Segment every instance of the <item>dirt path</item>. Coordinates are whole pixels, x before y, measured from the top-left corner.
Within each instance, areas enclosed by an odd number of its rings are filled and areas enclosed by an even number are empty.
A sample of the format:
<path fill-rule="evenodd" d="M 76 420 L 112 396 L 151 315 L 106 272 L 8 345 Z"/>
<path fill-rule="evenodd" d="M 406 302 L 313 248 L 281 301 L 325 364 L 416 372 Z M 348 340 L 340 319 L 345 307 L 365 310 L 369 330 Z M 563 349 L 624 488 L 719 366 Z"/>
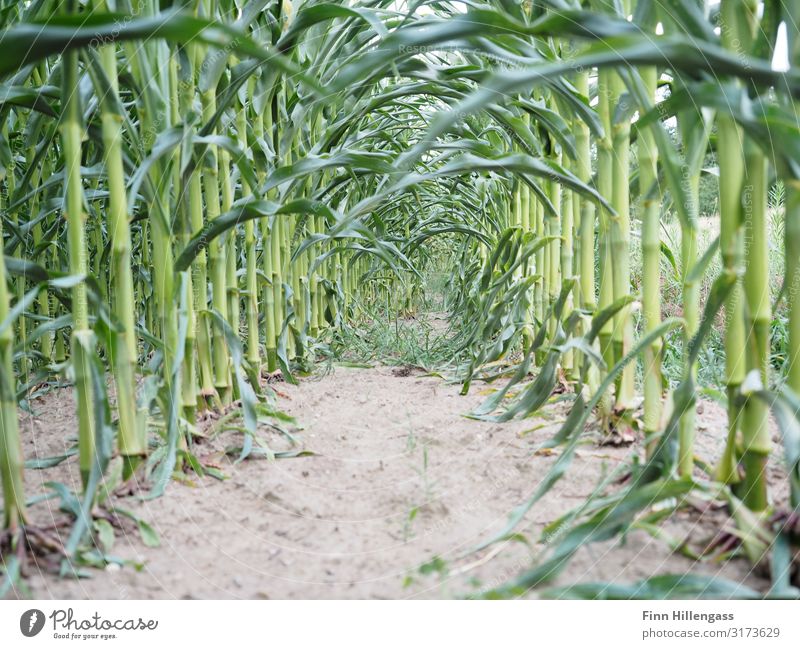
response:
<path fill-rule="evenodd" d="M 339 367 L 321 380 L 307 380 L 297 387 L 281 384 L 281 406 L 303 423 L 302 440 L 315 456 L 274 461 L 252 460 L 233 466 L 228 459 L 222 469 L 231 477 L 222 482 L 206 477 L 193 486 L 172 482 L 165 497 L 143 502 L 127 497 L 123 505 L 141 515 L 161 536 L 161 548 L 146 547 L 135 533 L 118 539 L 112 554 L 141 564 L 141 568 L 113 566 L 83 580 L 63 580 L 36 573 L 29 580 L 35 597 L 47 598 L 448 598 L 501 582 L 530 566 L 530 556 L 542 546 L 511 543 L 496 557 L 484 552 L 461 560 L 457 557 L 503 527 L 509 511 L 531 492 L 555 458 L 532 453 L 537 444 L 551 436 L 564 414 L 562 405 L 548 408 L 545 418 L 499 425 L 466 419 L 461 415 L 482 400 L 479 384 L 468 397 L 458 396 L 459 387 L 436 378 L 390 368 L 354 369 Z M 645 534 L 633 532 L 624 546 L 600 545 L 579 554 L 560 582 L 609 581 L 628 582 L 658 573 L 687 571 L 693 564 Z M 589 442 L 580 449 L 568 476 L 528 515 L 534 531 L 581 502 L 630 449 L 605 448 Z M 36 438 L 40 455 L 57 453 L 72 420 L 70 393 L 63 389 L 34 404 L 40 416 L 26 423 L 28 454 Z M 692 569 L 763 588 L 765 581 L 751 574 L 744 560 L 721 565 L 706 563 Z M 721 437 L 722 411 L 708 404 L 700 418 L 702 429 L 717 428 L 701 436 L 701 450 Z M 694 542 L 702 542 L 721 524 L 718 517 L 699 524 L 686 518 L 672 527 L 690 532 Z M 439 555 L 447 572 L 421 575 L 419 567 Z M 51 477 L 45 472 L 28 472 L 31 484 Z M 48 516 L 47 503 L 36 506 L 39 516 Z"/>

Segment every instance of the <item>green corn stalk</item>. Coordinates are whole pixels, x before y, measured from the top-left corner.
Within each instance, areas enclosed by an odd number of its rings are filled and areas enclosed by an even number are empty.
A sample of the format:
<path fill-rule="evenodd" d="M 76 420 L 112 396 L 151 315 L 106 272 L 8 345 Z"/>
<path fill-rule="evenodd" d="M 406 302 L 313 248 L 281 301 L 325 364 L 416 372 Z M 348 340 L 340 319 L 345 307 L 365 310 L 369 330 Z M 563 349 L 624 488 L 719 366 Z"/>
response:
<path fill-rule="evenodd" d="M 597 305 L 595 283 L 595 234 L 596 216 L 594 203 L 576 196 L 574 200 L 580 207 L 579 236 L 580 247 L 579 262 L 579 273 L 581 305 L 586 311 L 593 312 Z M 579 179 L 585 183 L 590 183 L 592 175 L 591 162 L 591 143 L 589 127 L 583 120 L 576 120 L 576 146 L 577 150 L 576 173 Z M 584 70 L 578 73 L 576 77 L 576 88 L 581 95 L 589 97 L 589 72 Z"/>
<path fill-rule="evenodd" d="M 267 361 L 267 371 L 272 373 L 278 369 L 277 356 L 277 345 L 280 323 L 278 307 L 281 295 L 279 282 L 280 272 L 280 261 L 279 257 L 280 245 L 278 225 L 280 218 L 276 216 L 271 219 L 265 219 L 262 223 L 262 270 L 269 283 L 264 288 L 264 297 L 263 301 L 265 330 L 265 342 Z M 268 138 L 269 142 L 274 145 L 273 137 L 272 102 L 268 102 L 262 118 L 256 116 L 255 123 L 255 133 L 257 138 Z"/>
<path fill-rule="evenodd" d="M 682 304 L 685 323 L 684 342 L 686 347 L 697 331 L 699 324 L 699 287 L 698 280 L 693 272 L 698 255 L 698 222 L 699 212 L 700 160 L 689 160 L 691 151 L 698 141 L 702 141 L 704 150 L 707 138 L 703 130 L 706 117 L 691 110 L 691 112 L 679 114 L 678 119 L 685 155 L 683 180 L 686 203 L 685 208 L 688 219 L 681 219 L 681 250 Z M 681 475 L 688 476 L 692 474 L 694 463 L 695 408 L 691 407 L 682 413 L 679 429 L 679 447 L 678 468 Z M 688 369 L 696 380 L 697 366 Z"/>
<path fill-rule="evenodd" d="M 108 189 L 107 219 L 111 248 L 112 275 L 114 286 L 114 313 L 123 329 L 116 334 L 116 342 L 112 362 L 117 392 L 117 408 L 119 420 L 118 445 L 119 451 L 126 461 L 126 473 L 132 472 L 141 456 L 146 455 L 147 443 L 144 422 L 145 413 L 137 413 L 135 375 L 138 358 L 134 308 L 135 300 L 133 277 L 131 267 L 131 242 L 122 154 L 122 116 L 116 108 L 119 104 L 116 48 L 113 44 L 101 47 L 101 65 L 110 85 L 101 105 L 102 134 Z"/>
<path fill-rule="evenodd" d="M 579 282 L 580 303 L 585 312 L 592 313 L 597 309 L 595 278 L 595 240 L 596 212 L 594 203 L 575 194 L 573 199 L 577 214 L 576 221 L 578 225 L 576 242 L 578 246 L 578 261 L 576 266 Z M 582 120 L 575 120 L 577 158 L 575 164 L 576 174 L 581 181 L 587 184 L 591 183 L 592 176 L 591 159 L 591 142 L 589 126 Z M 589 71 L 583 70 L 576 74 L 575 87 L 582 96 L 589 97 Z M 590 390 L 593 394 L 599 385 L 597 367 L 593 363 L 589 369 L 587 380 Z"/>
<path fill-rule="evenodd" d="M 597 91 L 598 95 L 598 114 L 605 134 L 597 142 L 597 180 L 599 193 L 604 196 L 612 196 L 613 184 L 613 159 L 614 153 L 612 148 L 611 133 L 610 71 L 601 68 L 598 73 Z M 599 215 L 598 231 L 599 261 L 599 280 L 598 309 L 601 311 L 611 306 L 614 299 L 613 286 L 613 255 L 611 245 L 611 216 L 605 209 L 601 209 Z M 613 367 L 615 363 L 615 355 L 612 339 L 614 328 L 613 321 L 609 320 L 604 324 L 599 333 L 599 340 L 602 354 L 606 367 Z M 611 415 L 612 405 L 611 395 L 604 395 L 597 406 L 602 416 L 605 420 Z"/>
<path fill-rule="evenodd" d="M 658 152 L 653 133 L 647 128 L 639 132 L 638 163 L 642 210 L 642 229 L 641 233 L 643 266 L 642 298 L 645 334 L 654 330 L 661 324 L 660 239 L 660 195 L 657 185 L 657 160 Z M 643 422 L 646 439 L 652 439 L 660 427 L 662 411 L 663 383 L 661 368 L 662 342 L 658 338 L 644 352 L 644 409 Z M 639 70 L 649 98 L 655 99 L 658 73 L 656 67 L 647 67 Z"/>
<path fill-rule="evenodd" d="M 556 301 L 560 292 L 562 279 L 561 256 L 562 214 L 561 198 L 562 194 L 560 183 L 553 181 L 548 181 L 548 196 L 556 212 L 549 212 L 545 217 L 545 229 L 547 236 L 554 237 L 553 241 L 547 245 L 547 249 L 545 262 L 546 282 L 548 305 L 552 306 Z M 556 325 L 555 318 L 550 320 L 549 327 L 549 335 L 552 341 L 555 337 Z M 552 152 L 551 155 L 556 163 L 561 163 L 561 152 Z"/>
<path fill-rule="evenodd" d="M 8 288 L 8 280 L 4 255 L 0 254 L 0 323 L 4 323 L 0 327 L 0 479 L 2 483 L 3 507 L 4 514 L 3 528 L 15 535 L 20 525 L 27 523 L 26 503 L 23 478 L 24 470 L 24 462 L 18 426 L 18 419 L 15 375 L 13 366 L 14 348 L 13 326 L 7 322 L 10 304 Z M 2 221 L 0 221 L 0 241 L 2 241 Z"/>
<path fill-rule="evenodd" d="M 227 291 L 227 311 L 229 323 L 233 331 L 238 333 L 240 329 L 240 298 L 239 283 L 237 277 L 237 232 L 235 228 L 226 235 L 225 244 L 225 260 L 226 264 L 225 283 Z M 227 150 L 223 148 L 219 152 L 219 166 L 220 192 L 221 199 L 220 208 L 222 213 L 227 213 L 231 209 L 233 202 L 233 188 L 231 180 L 231 157 Z M 235 385 L 231 386 L 235 389 Z"/>
<path fill-rule="evenodd" d="M 65 215 L 67 223 L 70 273 L 74 275 L 86 276 L 88 272 L 88 254 L 85 237 L 86 225 L 86 215 L 83 209 L 83 192 L 81 170 L 81 141 L 82 133 L 78 83 L 78 54 L 74 51 L 64 53 L 62 87 L 64 107 L 60 129 L 64 153 L 65 175 Z M 90 372 L 91 356 L 94 352 L 95 340 L 89 325 L 89 312 L 86 282 L 80 281 L 72 288 L 72 306 L 73 328 L 71 336 L 72 369 L 74 376 L 78 423 L 79 462 L 81 478 L 86 487 L 95 459 L 94 398 Z"/>
<path fill-rule="evenodd" d="M 20 342 L 23 348 L 27 347 L 27 318 L 23 316 L 19 318 L 17 326 L 17 338 Z M 6 186 L 8 195 L 13 196 L 16 185 L 16 177 L 13 163 L 10 168 L 6 171 Z M 15 294 L 16 300 L 21 300 L 25 294 L 26 284 L 24 275 L 19 275 L 14 282 Z M 30 368 L 30 364 L 24 356 L 21 360 L 21 368 L 26 384 Z M 9 217 L 15 228 L 19 228 L 19 215 L 17 210 L 10 210 Z M 3 139 L 7 140 L 7 127 L 4 127 Z M 24 129 L 24 123 L 19 126 Z"/>
<path fill-rule="evenodd" d="M 520 220 L 520 224 L 524 232 L 531 232 L 533 227 L 532 221 L 535 222 L 535 206 L 532 210 L 532 204 L 535 200 L 530 189 L 527 185 L 523 185 L 520 206 L 521 211 Z M 527 309 L 523 326 L 523 345 L 525 350 L 529 349 L 532 343 L 535 329 L 534 325 L 533 300 L 533 294 L 531 290 L 529 297 L 532 306 Z M 527 260 L 522 270 L 526 276 L 531 270 L 531 260 Z M 529 122 L 529 118 L 525 121 Z"/>
<path fill-rule="evenodd" d="M 36 186 L 47 181 L 51 174 L 51 162 L 48 155 L 43 161 L 41 167 L 34 169 L 31 179 L 31 185 Z M 50 319 L 51 315 L 50 296 L 48 290 L 41 290 L 37 297 L 37 312 L 45 321 Z M 54 336 L 52 332 L 47 332 L 40 340 L 40 352 L 47 363 L 53 364 L 53 350 Z M 34 226 L 32 235 L 34 249 L 39 249 L 43 242 L 42 222 L 38 221 Z M 32 166 L 36 152 L 36 148 L 33 144 L 26 149 L 26 163 L 28 167 Z M 31 214 L 36 214 L 40 203 L 40 197 L 38 193 L 31 200 Z M 34 70 L 34 79 L 40 80 L 38 70 Z"/>
<path fill-rule="evenodd" d="M 247 359 L 252 367 L 257 368 L 261 365 L 259 346 L 258 313 L 257 251 L 257 240 L 255 228 L 255 221 L 251 220 L 245 224 L 245 233 L 244 237 L 246 261 L 245 294 L 246 305 L 245 309 L 247 325 Z M 247 117 L 246 106 L 244 105 L 237 111 L 237 129 L 239 145 L 242 151 L 247 151 Z M 250 187 L 243 181 L 242 186 L 242 197 L 246 199 L 250 194 Z"/>
<path fill-rule="evenodd" d="M 309 327 L 309 332 L 312 337 L 317 337 L 319 334 L 319 308 L 318 287 L 319 279 L 318 270 L 312 270 L 310 266 L 310 259 L 308 255 L 304 265 L 306 274 L 308 278 L 309 292 L 309 300 L 311 313 Z M 308 220 L 308 235 L 312 236 L 318 233 L 316 217 L 311 216 Z"/>
<path fill-rule="evenodd" d="M 227 268 L 225 248 L 220 238 L 213 238 L 208 245 L 212 293 L 211 307 L 219 313 L 223 320 L 228 321 Z M 230 364 L 224 333 L 220 326 L 210 326 L 213 331 L 212 339 L 213 355 L 214 386 L 223 403 L 228 404 L 231 398 Z M 204 192 L 206 217 L 207 221 L 212 222 L 220 216 L 220 182 L 218 170 L 218 152 L 213 145 L 206 154 L 205 163 L 201 170 L 203 188 Z M 215 89 L 212 88 L 201 94 L 204 121 L 209 121 L 216 111 Z"/>
<path fill-rule="evenodd" d="M 748 138 L 745 144 L 745 163 L 746 175 L 742 200 L 744 220 L 744 258 L 745 272 L 743 281 L 745 301 L 746 365 L 748 373 L 758 377 L 762 386 L 769 386 L 769 371 L 771 312 L 769 284 L 769 263 L 767 201 L 767 160 L 760 148 Z M 766 468 L 771 448 L 768 405 L 762 399 L 748 398 L 745 403 L 742 415 L 743 461 L 745 476 L 742 489 L 744 503 L 753 511 L 763 511 L 768 505 Z"/>
<path fill-rule="evenodd" d="M 789 311 L 789 341 L 787 353 L 787 384 L 795 393 L 800 394 L 800 181 L 794 178 L 784 179 L 786 190 L 785 252 L 786 263 L 785 272 L 785 284 L 787 291 Z"/>
<path fill-rule="evenodd" d="M 574 278 L 573 260 L 574 252 L 574 230 L 573 193 L 566 189 L 562 194 L 562 236 L 560 265 L 564 280 L 570 280 Z M 574 353 L 569 349 L 562 357 L 562 367 L 567 378 L 573 378 L 574 362 Z M 568 314 L 572 312 L 574 304 L 572 292 L 569 293 L 565 305 L 565 312 Z M 570 166 L 568 160 L 564 158 L 564 166 L 568 170 Z"/>
<path fill-rule="evenodd" d="M 211 351 L 212 347 L 207 314 L 208 260 L 206 249 L 201 249 L 191 266 L 191 275 L 186 289 L 192 291 L 192 299 L 188 306 L 188 324 L 186 338 L 186 357 L 183 370 L 184 382 L 182 393 L 183 407 L 190 421 L 194 420 L 194 411 L 198 408 L 203 409 L 216 398 Z M 181 195 L 186 214 L 182 238 L 184 245 L 191 236 L 197 235 L 204 227 L 201 169 L 194 168 L 186 181 L 186 195 Z M 196 74 L 201 56 L 200 48 L 190 43 L 187 47 L 187 56 L 180 62 L 187 67 L 181 70 L 182 85 L 179 99 L 182 113 L 187 113 L 192 110 L 195 98 Z"/>
<path fill-rule="evenodd" d="M 785 276 L 784 281 L 787 294 L 789 327 L 789 340 L 787 354 L 787 384 L 796 394 L 800 394 L 800 180 L 785 173 L 783 177 L 786 193 L 784 225 L 785 249 Z M 800 67 L 800 30 L 797 25 L 800 20 L 800 6 L 795 4 L 790 15 L 792 20 L 786 21 L 790 61 L 795 68 Z M 800 110 L 800 102 L 795 100 L 792 104 L 796 115 Z"/>
<path fill-rule="evenodd" d="M 610 72 L 608 83 L 608 109 L 618 111 L 626 117 L 611 116 L 611 166 L 612 186 L 611 201 L 616 214 L 609 219 L 609 251 L 613 258 L 612 269 L 612 294 L 615 301 L 630 295 L 631 276 L 630 271 L 630 212 L 629 208 L 630 142 L 630 122 L 625 109 L 620 103 L 630 100 L 624 98 L 625 86 L 618 73 Z M 612 336 L 615 359 L 624 358 L 633 344 L 633 323 L 630 306 L 626 305 L 615 314 Z M 635 367 L 631 363 L 622 371 L 617 387 L 615 409 L 620 412 L 626 412 L 633 407 L 635 387 Z"/>
<path fill-rule="evenodd" d="M 205 276 L 206 255 L 204 250 L 198 254 L 184 282 L 185 296 L 181 296 L 186 307 L 186 330 L 183 355 L 181 395 L 181 408 L 185 419 L 190 422 L 194 422 L 197 408 L 200 403 L 200 379 L 197 373 L 198 360 L 206 361 L 208 347 L 196 354 L 198 324 L 197 309 L 201 299 L 198 282 Z M 193 170 L 187 179 L 181 172 L 181 164 L 175 164 L 176 171 L 180 174 L 175 183 L 177 211 L 180 216 L 177 239 L 181 247 L 185 247 L 198 226 L 202 227 L 202 215 L 201 208 L 202 192 L 197 171 Z M 194 57 L 193 46 L 188 45 L 186 58 L 179 62 L 174 52 L 172 57 L 170 79 L 174 91 L 171 95 L 171 102 L 176 104 L 178 115 L 188 115 L 192 109 L 194 100 L 193 69 L 192 61 Z M 201 371 L 201 376 L 209 375 L 211 370 Z M 177 162 L 182 162 L 181 152 L 177 150 L 178 158 Z"/>
<path fill-rule="evenodd" d="M 731 116 L 720 114 L 717 125 L 718 131 L 717 143 L 720 178 L 720 252 L 724 272 L 737 279 L 725 304 L 725 334 L 724 338 L 726 362 L 725 374 L 728 408 L 728 431 L 725 449 L 718 465 L 716 473 L 717 480 L 729 484 L 738 483 L 740 479 L 736 446 L 741 424 L 741 410 L 738 398 L 739 389 L 745 378 L 745 359 L 744 298 L 741 279 L 744 252 L 742 230 L 743 221 L 741 200 L 743 191 L 745 168 L 743 133 Z M 745 0 L 723 0 L 720 6 L 721 14 L 721 38 L 723 46 L 732 51 L 739 51 L 743 48 L 749 49 L 756 23 L 755 3 Z"/>
<path fill-rule="evenodd" d="M 145 264 L 153 268 L 153 304 L 148 303 L 147 326 L 151 332 L 162 337 L 164 353 L 163 366 L 171 369 L 177 343 L 177 320 L 174 316 L 174 258 L 171 223 L 173 218 L 169 212 L 172 176 L 168 173 L 163 160 L 158 160 L 150 169 L 149 178 L 153 188 L 153 195 L 149 197 L 147 208 L 149 217 L 142 243 Z M 169 122 L 169 65 L 170 57 L 165 42 L 149 41 L 137 46 L 127 40 L 124 47 L 133 76 L 142 88 L 140 113 L 142 141 L 145 151 L 151 150 L 156 141 L 157 135 Z M 144 15 L 156 15 L 156 5 L 154 0 L 143 0 L 142 8 Z M 168 369 L 163 375 L 168 384 L 171 380 L 171 373 Z"/>
<path fill-rule="evenodd" d="M 536 320 L 539 325 L 543 326 L 545 310 L 545 287 L 544 283 L 545 267 L 545 248 L 539 248 L 535 254 L 535 271 L 538 278 L 535 282 L 534 287 L 534 311 Z M 544 205 L 541 201 L 536 201 L 535 206 L 535 234 L 537 238 L 541 238 L 545 236 Z"/>
<path fill-rule="evenodd" d="M 274 216 L 272 226 L 263 228 L 262 250 L 263 268 L 264 275 L 269 279 L 270 284 L 264 288 L 265 330 L 265 342 L 267 354 L 267 371 L 271 373 L 277 370 L 277 346 L 278 326 L 275 299 L 275 285 L 276 279 L 279 275 L 279 270 L 276 270 L 275 252 L 279 245 L 277 241 L 277 233 L 275 225 L 279 218 Z"/>
<path fill-rule="evenodd" d="M 209 319 L 205 314 L 208 308 L 207 290 L 208 282 L 207 254 L 203 250 L 198 256 L 193 265 L 192 279 L 193 295 L 193 311 L 196 315 L 195 321 L 196 351 L 200 373 L 200 386 L 199 395 L 202 399 L 197 403 L 201 407 L 205 407 L 205 400 L 216 398 L 216 392 L 214 382 L 211 355 L 211 336 L 209 330 Z M 191 224 L 193 234 L 200 232 L 203 227 L 203 209 L 201 180 L 199 170 L 190 175 L 189 184 L 189 194 L 188 198 Z"/>

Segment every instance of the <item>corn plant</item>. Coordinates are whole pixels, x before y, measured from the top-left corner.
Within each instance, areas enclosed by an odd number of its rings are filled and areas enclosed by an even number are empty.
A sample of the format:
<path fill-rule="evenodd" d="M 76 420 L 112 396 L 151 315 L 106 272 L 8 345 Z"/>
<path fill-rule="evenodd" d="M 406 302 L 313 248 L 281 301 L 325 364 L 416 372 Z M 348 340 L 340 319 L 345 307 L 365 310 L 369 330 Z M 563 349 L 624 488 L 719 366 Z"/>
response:
<path fill-rule="evenodd" d="M 453 324 L 452 367 L 467 393 L 474 381 L 503 382 L 470 416 L 501 421 L 535 415 L 562 383 L 571 386 L 572 410 L 549 446 L 563 446 L 559 460 L 511 520 L 503 538 L 567 470 L 577 444 L 597 421 L 605 438 L 628 441 L 636 428 L 641 391 L 646 455 L 631 465 L 626 487 L 560 521 L 571 530 L 549 558 L 493 595 L 548 583 L 582 544 L 622 533 L 667 501 L 676 507 L 691 495 L 726 498 L 733 513 L 749 511 L 772 538 L 796 542 L 797 532 L 773 521 L 795 521 L 800 500 L 798 433 L 800 318 L 796 292 L 800 245 L 797 232 L 799 140 L 794 113 L 800 92 L 796 9 L 742 0 L 661 2 L 657 0 L 450 3 L 233 0 L 34 2 L 4 4 L 0 37 L 0 150 L 4 257 L 0 261 L 0 398 L 3 403 L 0 458 L 4 503 L 3 553 L 37 537 L 24 492 L 17 409 L 56 377 L 71 384 L 76 406 L 78 461 L 83 487 L 65 556 L 78 562 L 111 464 L 121 457 L 121 479 L 147 484 L 153 495 L 163 495 L 175 471 L 198 470 L 193 434 L 199 412 L 237 407 L 243 423 L 242 459 L 252 451 L 260 420 L 276 406 L 267 380 L 297 380 L 349 328 L 374 313 L 410 315 L 431 267 L 449 269 L 446 300 Z M 724 312 L 728 437 L 713 476 L 700 474 L 694 445 L 699 355 L 719 313 Z M 767 197 L 773 174 L 786 186 L 784 292 L 789 314 L 788 385 L 781 387 L 769 366 L 771 321 Z M 719 240 L 698 251 L 699 181 L 707 152 L 714 147 L 720 164 Z M 770 453 L 769 411 L 780 424 L 792 494 L 791 513 L 773 511 L 765 471 Z M 680 268 L 681 317 L 662 317 L 660 268 L 665 254 Z M 662 366 L 664 346 L 681 339 L 681 380 L 668 386 Z M 771 65 L 780 22 L 786 26 L 791 64 L 787 72 Z M 674 216 L 680 223 L 680 252 L 674 256 L 660 239 L 661 223 Z M 642 295 L 634 294 L 631 246 L 641 239 Z M 723 268 L 703 302 L 700 283 L 717 253 Z M 786 586 L 776 561 L 775 583 Z"/>

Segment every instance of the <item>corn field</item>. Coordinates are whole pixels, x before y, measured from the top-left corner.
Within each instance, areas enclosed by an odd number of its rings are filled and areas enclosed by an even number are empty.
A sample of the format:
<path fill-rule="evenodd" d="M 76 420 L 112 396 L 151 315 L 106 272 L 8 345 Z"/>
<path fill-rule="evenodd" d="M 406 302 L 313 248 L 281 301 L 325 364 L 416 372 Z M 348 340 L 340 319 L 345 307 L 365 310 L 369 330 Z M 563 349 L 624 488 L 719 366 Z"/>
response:
<path fill-rule="evenodd" d="M 23 582 L 32 557 L 54 557 L 52 570 L 64 577 L 107 564 L 96 523 L 113 490 L 132 484 L 143 498 L 169 497 L 173 481 L 204 470 L 197 449 L 197 423 L 210 416 L 224 418 L 241 436 L 236 459 L 276 454 L 263 440 L 264 425 L 281 428 L 283 401 L 275 381 L 302 383 L 347 335 L 379 312 L 413 318 L 434 274 L 443 273 L 442 298 L 451 326 L 448 373 L 464 393 L 490 388 L 470 418 L 498 423 L 537 417 L 556 397 L 569 408 L 542 450 L 557 455 L 499 533 L 483 540 L 477 553 L 513 538 L 524 516 L 560 481 L 569 482 L 576 451 L 592 431 L 613 444 L 641 440 L 632 460 L 612 475 L 614 487 L 550 524 L 562 531 L 539 561 L 472 597 L 511 597 L 552 586 L 579 548 L 659 524 L 694 502 L 717 503 L 735 524 L 719 542 L 769 575 L 769 593 L 747 592 L 742 596 L 798 597 L 800 515 L 800 3 L 747 0 L 478 0 L 474 2 L 385 0 L 3 0 L 0 4 L 0 224 L 4 254 L 0 259 L 0 471 L 3 500 L 0 548 L 3 594 Z M 36 409 L 36 397 L 53 390 L 71 390 L 76 440 L 64 458 L 25 458 L 20 420 Z M 698 457 L 701 358 L 713 335 L 719 335 L 726 422 L 716 458 Z M 25 473 L 75 461 L 81 484 L 52 487 L 71 523 L 57 535 L 35 516 L 42 499 L 26 491 Z M 680 583 L 683 594 L 726 597 L 732 585 L 712 578 L 684 575 L 641 582 L 636 593 L 655 597 Z M 700 185 L 704 175 L 719 179 L 712 237 L 700 236 Z M 665 258 L 676 268 L 677 304 L 668 314 L 664 303 Z M 776 367 L 773 325 L 779 315 L 787 325 L 786 344 Z M 783 276 L 771 272 L 772 240 L 780 233 Z M 589 585 L 560 595 L 599 597 Z M 769 481 L 769 462 L 781 467 L 780 486 Z M 776 185 L 783 191 L 780 210 L 769 208 Z M 668 222 L 677 234 L 669 245 L 662 234 Z"/>

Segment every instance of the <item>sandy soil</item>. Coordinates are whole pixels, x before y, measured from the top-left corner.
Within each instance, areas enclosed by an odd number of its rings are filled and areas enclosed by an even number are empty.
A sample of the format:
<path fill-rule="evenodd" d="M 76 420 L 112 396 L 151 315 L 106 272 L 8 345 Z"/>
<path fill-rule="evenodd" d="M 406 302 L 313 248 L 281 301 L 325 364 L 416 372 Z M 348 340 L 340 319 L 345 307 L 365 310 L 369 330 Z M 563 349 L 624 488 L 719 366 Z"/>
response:
<path fill-rule="evenodd" d="M 160 534 L 161 547 L 146 547 L 135 531 L 117 538 L 112 554 L 133 563 L 92 572 L 91 579 L 61 579 L 33 570 L 28 582 L 36 598 L 432 598 L 457 596 L 505 581 L 531 565 L 531 557 L 543 549 L 536 531 L 585 499 L 601 478 L 631 452 L 631 448 L 599 447 L 591 435 L 579 450 L 570 472 L 526 518 L 530 547 L 520 542 L 465 557 L 466 552 L 504 527 L 509 512 L 532 492 L 555 457 L 533 453 L 537 445 L 551 436 L 564 416 L 564 405 L 549 406 L 541 418 L 503 424 L 473 421 L 462 416 L 484 399 L 478 383 L 467 397 L 458 396 L 459 386 L 411 370 L 383 367 L 368 369 L 337 368 L 322 379 L 305 379 L 299 387 L 279 383 L 280 405 L 304 426 L 299 435 L 313 456 L 278 460 L 252 459 L 236 465 L 228 457 L 220 461 L 228 480 L 199 479 L 190 484 L 172 482 L 165 497 L 143 501 L 134 497 L 117 499 L 117 504 L 138 513 Z M 768 585 L 742 560 L 694 565 L 645 533 L 633 532 L 623 545 L 608 542 L 580 552 L 560 580 L 561 584 L 597 581 L 629 582 L 659 573 L 692 571 L 720 575 L 759 589 Z M 60 389 L 35 402 L 36 417 L 23 417 L 26 456 L 49 456 L 65 451 L 75 433 L 71 391 Z M 724 412 L 708 402 L 699 416 L 699 454 L 712 458 L 723 439 Z M 683 516 L 670 527 L 699 546 L 725 522 L 720 512 L 702 518 Z M 26 472 L 30 490 L 41 491 L 43 481 L 57 479 L 77 488 L 74 458 L 52 470 Z M 34 507 L 37 523 L 60 517 L 53 500 Z M 445 572 L 419 571 L 435 556 L 443 557 Z M 222 440 L 197 449 L 198 455 L 212 452 Z M 279 435 L 269 437 L 279 447 Z"/>

